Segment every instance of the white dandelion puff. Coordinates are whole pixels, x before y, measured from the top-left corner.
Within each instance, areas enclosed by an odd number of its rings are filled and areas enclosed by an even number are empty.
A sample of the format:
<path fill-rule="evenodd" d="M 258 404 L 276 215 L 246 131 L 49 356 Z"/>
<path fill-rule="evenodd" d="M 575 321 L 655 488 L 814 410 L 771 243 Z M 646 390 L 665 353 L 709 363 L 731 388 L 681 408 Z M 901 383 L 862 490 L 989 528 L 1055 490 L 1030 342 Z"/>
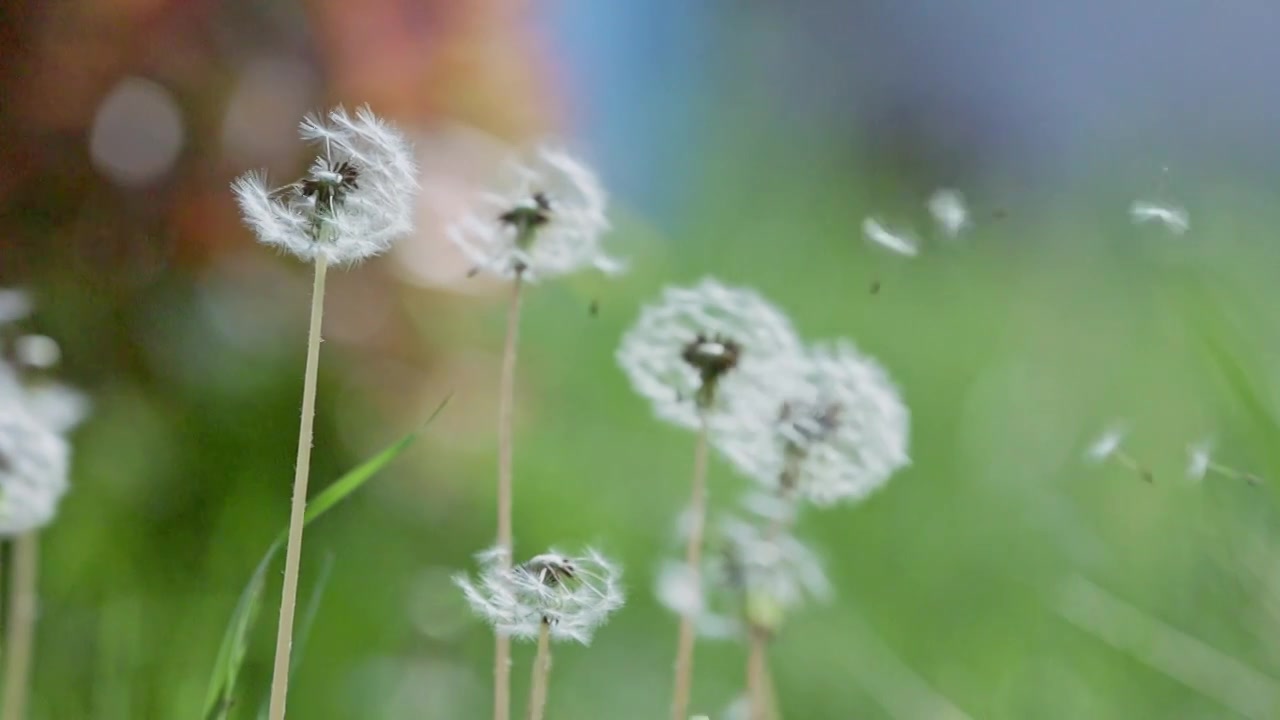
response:
<path fill-rule="evenodd" d="M 0 402 L 0 536 L 13 537 L 45 526 L 55 517 L 59 502 L 68 488 L 69 447 L 65 439 L 21 408 Z"/>
<path fill-rule="evenodd" d="M 24 290 L 5 288 L 0 288 L 0 326 L 6 325 L 28 317 L 33 309 L 33 304 L 28 294 Z"/>
<path fill-rule="evenodd" d="M 463 574 L 454 578 L 474 612 L 495 628 L 498 633 L 521 639 L 535 639 L 545 624 L 553 640 L 574 640 L 586 646 L 594 633 L 624 602 L 619 569 L 598 552 L 589 549 L 582 556 L 572 557 L 552 551 L 538 555 L 523 563 L 507 568 L 503 549 L 495 548 L 480 554 L 478 560 L 483 568 L 477 581 Z"/>
<path fill-rule="evenodd" d="M 449 227 L 449 238 L 477 268 L 505 278 L 521 277 L 530 281 L 566 275 L 583 269 L 594 268 L 611 275 L 625 270 L 622 262 L 606 254 L 602 246 L 602 237 L 611 228 L 606 213 L 606 194 L 593 172 L 566 152 L 548 147 L 539 147 L 527 160 L 510 162 L 497 191 L 479 196 L 476 208 Z"/>
<path fill-rule="evenodd" d="M 935 222 L 948 237 L 956 238 L 969 224 L 969 212 L 963 196 L 959 191 L 952 189 L 938 189 L 929 199 L 927 203 L 928 210 Z"/>
<path fill-rule="evenodd" d="M 891 378 L 875 360 L 860 353 L 850 341 L 820 343 L 807 350 L 795 367 L 793 381 L 764 386 L 764 392 L 750 392 L 740 403 L 739 423 L 713 428 L 712 443 L 739 471 L 774 491 L 780 490 L 820 506 L 862 499 L 886 483 L 891 476 L 910 462 L 908 453 L 910 414 Z"/>
<path fill-rule="evenodd" d="M 877 219 L 873 217 L 868 217 L 863 222 L 862 229 L 867 240 L 898 254 L 913 257 L 919 255 L 919 240 L 907 231 L 892 231 Z"/>
<path fill-rule="evenodd" d="M 340 106 L 323 117 L 306 117 L 299 128 L 302 139 L 316 145 L 321 151 L 305 178 L 279 188 L 270 188 L 263 172 L 250 172 L 231 184 L 246 224 L 257 234 L 260 242 L 292 253 L 309 262 L 321 257 L 331 264 L 352 264 L 381 253 L 412 230 L 412 206 L 418 185 L 412 148 L 403 135 L 363 106 L 353 116 Z"/>
<path fill-rule="evenodd" d="M 787 371 L 799 352 L 799 341 L 788 317 L 753 290 L 726 286 L 709 277 L 692 287 L 667 288 L 658 302 L 644 307 L 637 322 L 624 336 L 617 352 L 617 360 L 637 393 L 651 401 L 656 416 L 679 427 L 698 428 L 700 415 L 705 413 L 709 426 L 726 430 L 740 422 L 737 405 L 741 399 L 772 386 L 788 383 L 795 373 Z"/>
<path fill-rule="evenodd" d="M 1190 226 L 1188 213 L 1185 208 L 1177 206 L 1147 201 L 1135 201 L 1130 208 L 1130 216 L 1135 224 L 1144 224 L 1154 222 L 1162 225 L 1172 233 L 1180 235 L 1188 231 Z"/>
<path fill-rule="evenodd" d="M 17 406 L 43 425 L 57 433 L 68 433 L 87 419 L 91 409 L 91 403 L 86 395 L 77 389 L 39 373 L 34 377 L 20 371 L 27 368 L 47 371 L 50 366 L 44 361 L 55 362 L 58 355 L 56 342 L 48 339 L 53 344 L 54 356 L 47 355 L 48 348 L 41 349 L 36 358 L 18 348 L 15 353 L 23 363 L 22 369 L 0 360 L 0 405 Z"/>

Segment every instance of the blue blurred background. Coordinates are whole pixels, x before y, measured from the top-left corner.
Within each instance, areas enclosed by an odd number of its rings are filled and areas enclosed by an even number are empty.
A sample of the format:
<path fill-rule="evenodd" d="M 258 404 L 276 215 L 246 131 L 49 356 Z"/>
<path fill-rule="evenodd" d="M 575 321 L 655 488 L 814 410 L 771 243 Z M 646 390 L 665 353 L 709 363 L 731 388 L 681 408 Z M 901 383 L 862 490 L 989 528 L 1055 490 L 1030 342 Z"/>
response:
<path fill-rule="evenodd" d="M 308 533 L 303 593 L 328 577 L 289 705 L 298 718 L 486 718 L 491 641 L 448 580 L 491 540 L 503 287 L 467 273 L 443 231 L 510 149 L 551 137 L 592 161 L 612 193 L 612 248 L 633 266 L 620 280 L 588 274 L 534 288 L 525 310 L 516 438 L 517 554 L 594 543 L 625 563 L 630 603 L 590 646 L 557 652 L 549 717 L 649 719 L 665 715 L 676 622 L 653 599 L 653 573 L 674 548 L 674 518 L 685 501 L 693 439 L 658 423 L 612 362 L 618 337 L 660 288 L 710 275 L 757 288 L 790 312 L 808 339 L 848 337 L 887 366 L 913 410 L 912 466 L 862 505 L 806 514 L 798 533 L 823 553 L 837 598 L 792 617 L 771 649 L 781 715 L 791 718 L 1270 718 L 1280 713 L 1280 551 L 1276 537 L 1280 442 L 1275 234 L 1280 6 L 1261 0 L 1133 2 L 652 2 L 390 0 L 230 3 L 201 0 L 18 0 L 0 8 L 0 285 L 28 288 L 40 306 L 28 326 L 63 342 L 65 377 L 93 395 L 96 413 L 75 439 L 74 489 L 46 536 L 33 718 L 196 718 L 226 620 L 257 559 L 287 518 L 305 339 L 308 269 L 257 245 L 237 217 L 227 183 L 253 167 L 291 177 L 308 161 L 294 131 L 302 114 L 336 103 L 369 103 L 413 136 L 424 173 L 417 234 L 389 256 L 331 278 L 312 487 L 320 487 L 419 423 L 451 391 L 452 403 L 415 449 Z M 731 643 L 700 645 L 694 709 L 718 718 L 743 687 L 743 649 Z M 975 226 L 955 243 L 931 235 L 924 202 L 937 187 L 957 187 L 969 198 Z M 1127 450 L 1153 471 L 1153 484 L 1118 466 L 1085 464 L 1084 447 L 1114 420 L 1131 428 Z M 271 670 L 272 610 L 254 637 L 236 717 L 254 718 Z M 926 235 L 920 258 L 898 258 L 864 242 L 860 226 L 871 214 Z M 1225 476 L 1185 479 L 1186 445 L 1211 436 L 1221 463 L 1268 479 L 1257 488 Z M 1192 228 L 1183 236 L 1129 221 L 1128 206 L 1140 198 L 1187 207 Z M 731 508 L 747 482 L 713 465 L 713 507 Z M 522 699 L 529 653 L 521 647 L 513 676 Z"/>

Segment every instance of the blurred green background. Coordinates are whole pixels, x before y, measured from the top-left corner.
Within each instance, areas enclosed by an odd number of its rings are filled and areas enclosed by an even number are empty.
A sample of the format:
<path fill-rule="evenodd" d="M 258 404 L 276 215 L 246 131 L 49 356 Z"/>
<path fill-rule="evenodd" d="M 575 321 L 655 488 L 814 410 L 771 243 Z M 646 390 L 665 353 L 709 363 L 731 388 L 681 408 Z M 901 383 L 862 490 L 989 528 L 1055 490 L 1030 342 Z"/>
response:
<path fill-rule="evenodd" d="M 29 326 L 63 342 L 66 378 L 91 393 L 97 410 L 75 439 L 74 489 L 45 538 L 34 719 L 195 718 L 235 597 L 287 516 L 304 351 L 308 269 L 258 246 L 238 222 L 226 183 L 254 166 L 288 175 L 305 162 L 291 129 L 306 109 L 368 101 L 414 135 L 424 175 L 420 233 L 393 254 L 330 280 L 312 485 L 316 490 L 422 421 L 448 392 L 452 403 L 416 446 L 367 487 L 308 531 L 302 587 L 331 571 L 289 702 L 296 718 L 487 718 L 491 634 L 467 612 L 449 578 L 492 540 L 502 286 L 466 274 L 441 232 L 504 146 L 553 135 L 586 152 L 614 191 L 612 249 L 631 260 L 631 272 L 616 281 L 589 274 L 532 288 L 525 306 L 517 407 L 516 554 L 594 544 L 625 565 L 630 602 L 588 647 L 557 648 L 549 717 L 618 719 L 666 717 L 676 622 L 653 598 L 653 572 L 674 549 L 673 518 L 686 499 L 693 438 L 656 422 L 612 360 L 621 333 L 662 287 L 708 275 L 757 288 L 791 313 L 807 339 L 848 337 L 890 369 L 912 411 L 912 465 L 862 505 L 805 514 L 798 532 L 824 555 L 837 599 L 792 617 L 772 650 L 780 705 L 785 718 L 1230 718 L 1280 715 L 1280 552 L 1275 537 L 1280 445 L 1274 321 L 1277 210 L 1269 148 L 1245 132 L 1270 105 L 1235 107 L 1219 146 L 1162 104 L 1143 143 L 1130 114 L 1094 111 L 1067 148 L 1006 127 L 1037 124 L 1015 85 L 992 97 L 1000 76 L 953 78 L 978 90 L 937 105 L 846 91 L 905 71 L 854 42 L 844 57 L 821 31 L 834 12 L 853 40 L 907 23 L 875 2 L 845 15 L 813 2 L 788 19 L 763 4 L 420 2 L 266 4 L 82 0 L 50 7 L 32 1 L 7 5 L 0 119 L 0 284 L 29 288 L 40 308 Z M 976 226 L 954 243 L 929 237 L 919 259 L 888 256 L 860 237 L 868 213 L 928 228 L 923 198 L 944 183 L 970 195 Z M 744 651 L 731 643 L 699 646 L 695 708 L 716 718 L 743 687 Z M 275 616 L 271 596 L 255 636 L 235 717 L 254 718 L 269 676 Z M 1083 448 L 1117 419 L 1132 429 L 1126 448 L 1155 473 L 1151 484 L 1115 465 L 1088 466 Z M 1136 198 L 1168 199 L 1189 207 L 1193 229 L 1183 237 L 1129 222 L 1127 207 Z M 1269 479 L 1257 488 L 1223 477 L 1185 480 L 1186 445 L 1214 437 L 1220 462 Z M 732 508 L 748 482 L 713 466 L 713 507 Z M 1242 54 L 1193 81 L 1230 89 L 1251 66 Z M 1200 58 L 1158 43 L 1157 64 L 1175 76 Z M 519 647 L 513 674 L 519 714 L 531 651 Z M 933 113 L 975 104 L 957 135 Z M 1086 34 L 1063 54 L 1125 44 Z"/>

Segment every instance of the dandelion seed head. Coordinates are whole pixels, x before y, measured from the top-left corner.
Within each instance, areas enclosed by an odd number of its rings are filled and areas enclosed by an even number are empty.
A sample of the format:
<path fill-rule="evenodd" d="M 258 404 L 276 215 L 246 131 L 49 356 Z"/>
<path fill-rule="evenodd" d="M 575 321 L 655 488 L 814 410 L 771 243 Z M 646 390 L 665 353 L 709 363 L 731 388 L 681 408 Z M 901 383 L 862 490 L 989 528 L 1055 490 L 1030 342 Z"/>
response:
<path fill-rule="evenodd" d="M 659 301 L 643 308 L 635 325 L 624 336 L 617 353 L 617 361 L 639 394 L 651 401 L 656 417 L 681 427 L 697 428 L 700 414 L 705 412 L 709 426 L 727 431 L 741 424 L 739 401 L 771 387 L 790 382 L 795 373 L 788 371 L 799 351 L 799 342 L 788 317 L 754 291 L 726 286 L 708 277 L 693 287 L 667 287 Z"/>
<path fill-rule="evenodd" d="M 451 240 L 477 268 L 505 278 L 513 278 L 517 273 L 530 282 L 566 275 L 588 268 L 595 268 L 607 274 L 617 274 L 625 269 L 625 264 L 605 253 L 601 240 L 611 227 L 606 214 L 606 195 L 594 172 L 562 150 L 544 146 L 537 149 L 527 159 L 509 163 L 496 191 L 479 197 L 475 208 L 448 229 Z"/>
<path fill-rule="evenodd" d="M 352 264 L 386 251 L 392 244 L 412 230 L 412 204 L 417 190 L 416 167 L 411 145 L 400 132 L 373 114 L 368 107 L 360 107 L 353 116 L 340 106 L 323 117 L 309 116 L 300 125 L 301 138 L 316 145 L 321 151 L 303 180 L 278 188 L 269 188 L 265 174 L 251 171 L 231 184 L 245 222 L 264 244 L 292 253 L 309 262 L 321 257 L 331 264 Z"/>
<path fill-rule="evenodd" d="M 1212 442 L 1208 440 L 1203 440 L 1196 443 L 1189 445 L 1187 449 L 1188 457 L 1186 472 L 1188 478 L 1195 481 L 1203 480 L 1210 466 L 1212 459 Z"/>
<path fill-rule="evenodd" d="M 953 238 L 960 234 L 969 224 L 969 212 L 963 196 L 959 191 L 951 189 L 938 189 L 929 199 L 927 205 L 928 211 L 944 234 Z"/>
<path fill-rule="evenodd" d="M 11 537 L 42 527 L 55 517 L 60 500 L 68 488 L 69 445 L 58 433 L 47 427 L 20 407 L 0 401 L 0 536 Z"/>
<path fill-rule="evenodd" d="M 909 463 L 909 411 L 889 376 L 876 361 L 860 353 L 851 342 L 841 341 L 815 344 L 801 355 L 801 361 L 793 365 L 794 381 L 763 386 L 766 392 L 752 392 L 743 401 L 738 424 L 712 429 L 713 446 L 741 472 L 773 491 L 783 484 L 797 496 L 820 506 L 862 499 L 886 483 L 892 474 Z"/>
<path fill-rule="evenodd" d="M 1189 215 L 1185 208 L 1177 206 L 1147 201 L 1135 201 L 1130 208 L 1130 216 L 1135 224 L 1144 224 L 1154 222 L 1164 226 L 1167 230 L 1180 236 L 1189 230 Z"/>
<path fill-rule="evenodd" d="M 587 645 L 594 633 L 624 602 L 619 569 L 596 550 L 588 550 L 580 556 L 568 556 L 552 550 L 534 557 L 523 563 L 506 568 L 506 550 L 495 548 L 476 556 L 481 565 L 480 577 L 474 580 L 464 574 L 453 578 L 473 611 L 502 634 L 521 639 L 535 639 L 545 623 L 553 639 L 574 641 Z"/>
<path fill-rule="evenodd" d="M 867 217 L 862 224 L 863 232 L 867 240 L 900 255 L 913 257 L 919 254 L 919 241 L 909 232 L 891 230 L 875 217 Z"/>

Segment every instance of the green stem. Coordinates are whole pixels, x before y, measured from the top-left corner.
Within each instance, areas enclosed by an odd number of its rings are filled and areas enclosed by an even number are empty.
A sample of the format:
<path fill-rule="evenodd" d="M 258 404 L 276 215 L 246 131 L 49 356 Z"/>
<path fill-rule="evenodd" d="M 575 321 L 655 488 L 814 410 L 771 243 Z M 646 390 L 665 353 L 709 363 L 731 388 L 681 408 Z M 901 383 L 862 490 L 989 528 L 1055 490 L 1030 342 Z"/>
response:
<path fill-rule="evenodd" d="M 37 616 L 37 599 L 39 542 L 37 532 L 33 530 L 17 537 L 12 544 L 12 575 L 10 579 L 9 606 L 3 689 L 3 705 L 0 717 L 4 720 L 24 720 L 29 690 L 29 678 L 34 650 L 34 639 Z"/>
<path fill-rule="evenodd" d="M 314 281 L 311 307 L 300 426 L 286 552 L 285 567 L 268 715 L 270 720 L 281 720 L 285 718 L 294 621 L 305 515 L 314 423 L 316 390 L 327 264 L 323 255 L 318 255 L 314 264 Z"/>

